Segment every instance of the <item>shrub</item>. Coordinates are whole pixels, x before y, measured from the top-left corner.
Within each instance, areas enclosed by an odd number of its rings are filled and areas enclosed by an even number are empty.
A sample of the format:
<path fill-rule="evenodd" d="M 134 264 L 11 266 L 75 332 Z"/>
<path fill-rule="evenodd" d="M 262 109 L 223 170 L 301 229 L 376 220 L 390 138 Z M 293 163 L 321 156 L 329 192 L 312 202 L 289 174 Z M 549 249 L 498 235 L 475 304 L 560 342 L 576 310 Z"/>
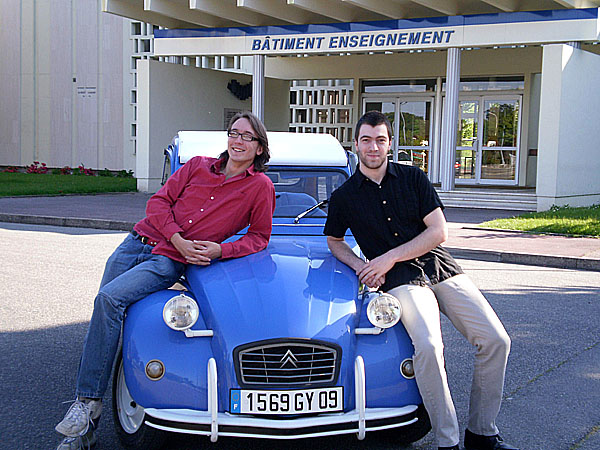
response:
<path fill-rule="evenodd" d="M 117 178 L 118 177 L 123 178 L 133 178 L 133 171 L 131 170 L 121 170 L 116 173 Z"/>
<path fill-rule="evenodd" d="M 74 170 L 73 168 L 73 173 L 76 174 L 84 175 L 91 176 L 95 176 L 95 172 L 91 169 L 87 168 L 82 164 L 80 164 L 76 170 L 75 168 Z M 76 172 L 77 169 L 77 172 L 77 174 Z"/>
<path fill-rule="evenodd" d="M 99 176 L 108 177 L 112 177 L 113 175 L 111 171 L 109 169 L 105 168 L 105 169 L 97 171 Z"/>
<path fill-rule="evenodd" d="M 35 174 L 44 174 L 48 172 L 48 168 L 46 167 L 46 163 L 41 163 L 41 165 L 39 161 L 34 161 L 31 165 L 27 166 L 26 171 L 26 173 Z"/>

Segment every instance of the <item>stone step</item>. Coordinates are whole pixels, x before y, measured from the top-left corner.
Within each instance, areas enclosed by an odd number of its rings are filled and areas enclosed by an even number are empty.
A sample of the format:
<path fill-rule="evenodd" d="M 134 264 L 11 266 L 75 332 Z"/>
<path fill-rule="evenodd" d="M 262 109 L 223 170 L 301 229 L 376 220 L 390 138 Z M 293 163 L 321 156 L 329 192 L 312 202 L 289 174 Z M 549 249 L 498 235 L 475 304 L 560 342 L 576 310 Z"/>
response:
<path fill-rule="evenodd" d="M 501 209 L 521 211 L 537 211 L 537 199 L 535 194 L 528 193 L 488 191 L 453 191 L 451 192 L 438 192 L 445 206 L 452 207 L 478 208 L 489 209 Z"/>

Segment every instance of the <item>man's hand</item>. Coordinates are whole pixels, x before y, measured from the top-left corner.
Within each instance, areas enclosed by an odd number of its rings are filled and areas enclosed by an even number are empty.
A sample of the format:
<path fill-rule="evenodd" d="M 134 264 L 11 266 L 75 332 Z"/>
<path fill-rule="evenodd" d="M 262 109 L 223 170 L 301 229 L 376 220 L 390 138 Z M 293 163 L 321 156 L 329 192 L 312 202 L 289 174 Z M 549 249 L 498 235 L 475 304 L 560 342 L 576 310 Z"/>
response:
<path fill-rule="evenodd" d="M 356 271 L 356 273 L 360 281 L 370 287 L 379 287 L 385 283 L 385 274 L 395 265 L 395 260 L 386 253 L 370 261 L 364 263 L 364 265 Z"/>
<path fill-rule="evenodd" d="M 385 275 L 378 277 L 374 274 L 370 276 L 361 277 L 361 273 L 368 270 L 369 261 L 360 260 L 360 264 L 354 267 L 356 275 L 358 276 L 360 282 L 365 284 L 368 288 L 377 288 L 381 286 L 385 283 Z"/>
<path fill-rule="evenodd" d="M 203 241 L 195 240 L 194 243 L 199 250 L 201 255 L 210 259 L 211 260 L 220 258 L 222 255 L 222 249 L 220 244 L 210 241 Z"/>
<path fill-rule="evenodd" d="M 367 268 L 369 264 L 355 254 L 344 239 L 345 238 L 336 238 L 331 236 L 327 236 L 327 240 L 328 246 L 334 256 L 339 260 L 353 269 L 359 278 L 361 282 L 371 288 L 375 287 L 379 287 L 385 283 L 385 272 L 379 276 L 372 274 L 369 276 L 361 277 L 360 274 Z"/>
<path fill-rule="evenodd" d="M 185 259 L 187 264 L 205 265 L 209 265 L 211 260 L 221 256 L 221 248 L 219 244 L 208 241 L 192 241 L 184 239 L 179 233 L 175 233 L 170 240 L 173 245 L 177 250 Z"/>

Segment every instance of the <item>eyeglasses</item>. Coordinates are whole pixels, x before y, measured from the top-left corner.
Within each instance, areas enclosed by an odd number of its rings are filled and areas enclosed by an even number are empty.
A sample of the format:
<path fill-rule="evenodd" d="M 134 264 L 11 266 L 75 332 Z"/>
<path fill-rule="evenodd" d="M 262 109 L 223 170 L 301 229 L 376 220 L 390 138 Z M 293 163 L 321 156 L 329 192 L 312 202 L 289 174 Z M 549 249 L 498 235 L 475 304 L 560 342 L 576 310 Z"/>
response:
<path fill-rule="evenodd" d="M 255 141 L 259 141 L 259 139 L 248 133 L 243 134 L 236 131 L 228 131 L 228 134 L 227 132 L 229 138 L 235 139 L 240 136 L 242 140 L 245 141 L 250 142 Z"/>

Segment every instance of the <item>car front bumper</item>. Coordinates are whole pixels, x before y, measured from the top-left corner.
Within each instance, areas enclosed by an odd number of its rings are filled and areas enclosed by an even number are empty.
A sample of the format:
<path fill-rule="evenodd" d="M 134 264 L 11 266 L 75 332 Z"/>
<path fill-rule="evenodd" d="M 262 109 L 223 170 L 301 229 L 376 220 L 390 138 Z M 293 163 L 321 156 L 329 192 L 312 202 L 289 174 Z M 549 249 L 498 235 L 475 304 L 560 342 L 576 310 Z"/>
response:
<path fill-rule="evenodd" d="M 366 432 L 406 426 L 418 421 L 418 405 L 410 405 L 394 408 L 366 408 L 365 373 L 363 357 L 358 356 L 355 361 L 355 389 L 356 409 L 341 413 L 331 413 L 308 417 L 278 418 L 274 419 L 218 412 L 217 395 L 217 375 L 215 359 L 210 358 L 208 365 L 208 411 L 201 411 L 186 409 L 161 409 L 149 408 L 145 409 L 145 423 L 149 426 L 165 431 L 191 434 L 208 435 L 214 443 L 219 436 L 280 439 L 306 438 L 356 433 L 359 439 L 364 439 Z"/>
<path fill-rule="evenodd" d="M 308 438 L 343 434 L 356 433 L 360 436 L 361 422 L 359 411 L 355 410 L 350 412 L 289 419 L 268 419 L 250 416 L 233 415 L 228 413 L 218 413 L 216 435 L 221 436 L 257 438 L 282 439 Z M 190 410 L 172 410 L 146 409 L 146 424 L 165 431 L 191 434 L 208 435 L 213 435 L 212 417 L 209 412 Z M 406 426 L 418 421 L 416 405 L 409 405 L 399 408 L 374 408 L 365 410 L 364 432 Z"/>

